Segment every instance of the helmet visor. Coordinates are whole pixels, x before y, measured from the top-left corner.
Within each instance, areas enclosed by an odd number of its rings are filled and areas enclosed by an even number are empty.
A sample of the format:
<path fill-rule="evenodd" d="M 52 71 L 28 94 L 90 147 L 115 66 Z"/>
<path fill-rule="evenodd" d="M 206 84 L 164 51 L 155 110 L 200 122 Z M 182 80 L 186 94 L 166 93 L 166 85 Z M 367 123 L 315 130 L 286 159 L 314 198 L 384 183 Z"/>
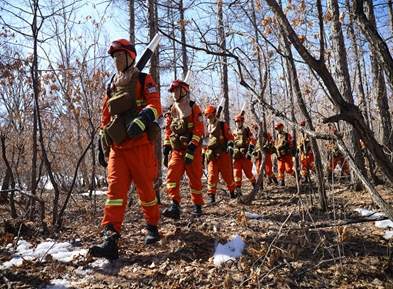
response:
<path fill-rule="evenodd" d="M 119 41 L 113 41 L 110 46 L 109 51 L 108 49 L 108 54 L 113 54 L 115 51 L 120 50 L 125 50 L 130 51 L 133 57 L 135 58 L 136 56 L 136 51 L 134 46 L 132 45 L 125 45 Z"/>

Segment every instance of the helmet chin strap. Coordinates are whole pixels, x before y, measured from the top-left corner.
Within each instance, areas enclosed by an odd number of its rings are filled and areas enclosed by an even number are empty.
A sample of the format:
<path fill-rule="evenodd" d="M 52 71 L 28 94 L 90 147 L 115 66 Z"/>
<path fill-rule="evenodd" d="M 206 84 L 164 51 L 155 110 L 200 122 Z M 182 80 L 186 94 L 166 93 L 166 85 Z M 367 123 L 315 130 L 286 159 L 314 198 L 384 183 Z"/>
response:
<path fill-rule="evenodd" d="M 178 100 L 175 101 L 177 102 L 181 102 L 179 101 L 187 95 L 187 92 L 183 95 L 180 94 L 180 96 Z M 181 87 L 181 92 L 183 90 Z"/>
<path fill-rule="evenodd" d="M 126 66 L 126 68 L 122 71 L 123 73 L 127 70 L 132 66 L 133 66 L 133 65 L 135 61 L 134 58 L 132 62 L 130 65 Z M 126 51 L 125 50 L 126 58 L 126 63 L 128 63 L 128 57 L 129 53 Z"/>

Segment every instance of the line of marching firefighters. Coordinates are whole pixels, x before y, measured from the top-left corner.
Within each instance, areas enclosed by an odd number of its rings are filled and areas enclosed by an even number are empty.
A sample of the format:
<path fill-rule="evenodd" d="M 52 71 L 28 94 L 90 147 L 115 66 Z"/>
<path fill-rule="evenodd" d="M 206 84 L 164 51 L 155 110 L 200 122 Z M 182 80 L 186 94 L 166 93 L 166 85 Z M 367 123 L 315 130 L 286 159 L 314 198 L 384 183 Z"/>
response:
<path fill-rule="evenodd" d="M 309 171 L 314 171 L 313 158 L 307 134 L 302 136 L 297 147 L 293 142 L 291 135 L 284 131 L 284 125 L 279 122 L 274 125 L 278 135 L 273 142 L 270 133 L 264 132 L 260 124 L 253 126 L 255 134 L 261 134 L 262 140 L 260 147 L 256 146 L 256 139 L 251 129 L 245 126 L 244 112 L 235 117 L 236 129 L 232 132 L 227 123 L 220 121 L 220 110 L 211 105 L 207 106 L 203 113 L 198 105 L 190 99 L 190 90 L 187 81 L 177 79 L 171 82 L 169 89 L 173 102 L 166 115 L 165 138 L 163 150 L 163 162 L 167 169 L 166 188 L 171 203 L 170 207 L 162 211 L 162 215 L 174 219 L 180 219 L 180 186 L 184 173 L 187 174 L 192 202 L 194 206 L 192 216 L 198 217 L 202 216 L 203 194 L 202 176 L 203 172 L 203 159 L 208 165 L 208 193 L 210 203 L 215 203 L 219 173 L 227 186 L 232 199 L 242 194 L 242 176 L 243 172 L 255 187 L 256 180 L 253 171 L 253 156 L 256 161 L 257 175 L 260 171 L 262 162 L 261 151 L 267 152 L 264 170 L 270 180 L 284 187 L 284 172 L 295 176 L 292 157 L 298 146 L 301 162 L 302 173 L 304 181 L 310 181 Z M 157 176 L 159 163 L 155 155 L 155 142 L 160 135 L 159 117 L 163 115 L 159 91 L 152 76 L 141 72 L 149 56 L 155 49 L 159 40 L 155 37 L 138 62 L 135 61 L 137 55 L 134 45 L 126 39 L 118 39 L 111 42 L 107 53 L 112 57 L 116 72 L 110 80 L 104 97 L 98 146 L 98 163 L 107 169 L 108 188 L 103 217 L 101 224 L 104 230 L 104 243 L 91 246 L 88 253 L 92 256 L 115 260 L 119 257 L 118 244 L 121 234 L 127 202 L 127 194 L 132 182 L 134 182 L 145 221 L 147 233 L 145 243 L 153 244 L 161 240 L 157 225 L 161 215 L 156 193 L 153 187 L 154 180 Z M 345 173 L 349 175 L 348 166 L 336 146 L 332 142 L 330 150 L 334 153 L 329 164 L 328 173 L 331 178 L 335 166 L 341 162 Z M 277 156 L 278 177 L 272 172 L 272 154 Z M 206 133 L 204 116 L 207 120 Z"/>
<path fill-rule="evenodd" d="M 207 121 L 206 138 L 201 143 L 200 150 L 193 152 L 193 162 L 185 170 L 190 182 L 190 190 L 194 200 L 201 191 L 201 180 L 203 167 L 207 164 L 208 172 L 208 187 L 207 194 L 209 198 L 209 203 L 214 203 L 220 174 L 226 185 L 232 199 L 242 195 L 242 178 L 243 172 L 254 187 L 262 165 L 262 150 L 265 154 L 265 161 L 263 169 L 269 183 L 274 182 L 275 185 L 285 186 L 285 172 L 295 178 L 293 156 L 300 157 L 300 170 L 303 184 L 310 182 L 310 172 L 315 172 L 313 153 L 311 149 L 310 138 L 306 133 L 302 133 L 295 144 L 291 135 L 284 130 L 284 126 L 281 122 L 277 122 L 274 127 L 277 132 L 277 137 L 273 140 L 272 135 L 264 130 L 262 123 L 254 123 L 251 128 L 246 126 L 243 112 L 235 116 L 236 129 L 232 131 L 227 123 L 219 119 L 219 113 L 214 105 L 208 105 L 203 113 Z M 180 143 L 184 142 L 185 149 L 189 141 L 186 128 L 187 124 L 179 125 L 179 119 L 172 116 L 171 109 L 165 114 L 166 118 L 164 150 L 164 165 L 168 168 L 167 181 L 167 190 L 173 204 L 169 210 L 164 211 L 164 215 L 177 219 L 180 215 L 178 203 L 180 202 L 179 183 L 183 175 L 182 166 L 183 158 L 179 157 Z M 341 166 L 344 175 L 350 175 L 348 164 L 338 148 L 337 142 L 331 140 L 328 145 L 329 155 L 329 162 L 327 167 L 328 179 L 333 179 L 333 170 L 337 165 Z M 272 155 L 276 155 L 278 177 L 273 171 Z M 253 164 L 252 159 L 254 159 L 257 173 L 253 175 Z M 256 141 L 261 133 L 261 148 Z M 194 126 L 198 119 L 189 119 Z M 302 120 L 298 125 L 305 126 L 306 122 Z M 194 211 L 199 216 L 199 208 Z M 201 118 L 200 111 L 196 114 Z M 332 135 L 338 131 L 332 130 Z M 195 174 L 195 170 L 201 173 Z"/>

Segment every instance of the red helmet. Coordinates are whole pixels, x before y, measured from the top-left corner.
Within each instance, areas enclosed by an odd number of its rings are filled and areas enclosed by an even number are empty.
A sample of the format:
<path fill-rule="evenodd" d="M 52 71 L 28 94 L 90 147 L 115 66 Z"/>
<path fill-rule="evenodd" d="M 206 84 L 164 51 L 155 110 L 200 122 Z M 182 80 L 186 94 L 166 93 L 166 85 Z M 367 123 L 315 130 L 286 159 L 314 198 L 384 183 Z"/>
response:
<path fill-rule="evenodd" d="M 306 122 L 307 121 L 303 120 L 301 121 L 300 121 L 299 125 L 301 126 L 305 126 Z"/>
<path fill-rule="evenodd" d="M 214 106 L 210 105 L 208 105 L 205 110 L 204 113 L 205 114 L 212 114 L 216 112 L 216 108 Z"/>
<path fill-rule="evenodd" d="M 239 121 L 244 122 L 244 116 L 242 114 L 238 114 L 237 116 L 236 114 L 235 120 L 234 118 L 235 122 L 241 122 Z"/>
<path fill-rule="evenodd" d="M 134 45 L 131 44 L 131 42 L 125 39 L 119 39 L 112 41 L 112 42 L 109 48 L 108 53 L 109 54 L 113 57 L 113 53 L 120 50 L 124 50 L 128 52 L 133 59 L 136 59 L 137 54 L 135 49 Z"/>
<path fill-rule="evenodd" d="M 171 83 L 168 91 L 171 92 L 175 89 L 175 88 L 180 87 L 184 88 L 188 93 L 189 89 L 189 85 L 185 82 L 179 79 L 175 79 L 177 80 L 172 81 L 172 83 Z"/>
<path fill-rule="evenodd" d="M 280 127 L 284 128 L 284 126 L 281 122 L 277 122 L 274 127 L 276 130 Z"/>

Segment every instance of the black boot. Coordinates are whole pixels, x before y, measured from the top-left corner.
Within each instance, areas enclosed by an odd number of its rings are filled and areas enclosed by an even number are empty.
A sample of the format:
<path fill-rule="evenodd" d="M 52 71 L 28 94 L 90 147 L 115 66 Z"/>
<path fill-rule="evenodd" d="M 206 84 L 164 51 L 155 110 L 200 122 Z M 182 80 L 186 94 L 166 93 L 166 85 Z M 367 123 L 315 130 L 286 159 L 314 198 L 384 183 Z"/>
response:
<path fill-rule="evenodd" d="M 237 186 L 236 189 L 236 195 L 238 196 L 242 196 L 242 193 L 241 186 Z"/>
<path fill-rule="evenodd" d="M 109 224 L 105 226 L 104 231 L 104 242 L 100 245 L 94 245 L 89 249 L 89 253 L 94 257 L 101 257 L 105 258 L 109 260 L 115 260 L 119 258 L 117 244 L 120 237 L 120 234 L 114 229 L 113 225 Z"/>
<path fill-rule="evenodd" d="M 285 186 L 285 181 L 284 180 L 280 180 L 279 185 L 280 186 Z"/>
<path fill-rule="evenodd" d="M 277 178 L 273 178 L 273 181 L 277 187 L 279 185 L 278 182 Z"/>
<path fill-rule="evenodd" d="M 163 216 L 168 217 L 174 219 L 180 219 L 180 212 L 179 205 L 177 201 L 172 200 L 171 203 L 171 207 L 169 209 L 165 209 L 162 214 Z"/>
<path fill-rule="evenodd" d="M 192 212 L 192 216 L 198 218 L 202 215 L 202 212 L 201 205 L 194 204 L 194 211 Z"/>
<path fill-rule="evenodd" d="M 209 194 L 209 204 L 212 204 L 216 202 L 215 199 L 215 195 L 213 194 Z"/>
<path fill-rule="evenodd" d="M 236 199 L 236 196 L 234 191 L 230 191 L 230 198 L 232 199 Z"/>
<path fill-rule="evenodd" d="M 330 181 L 333 181 L 334 178 L 333 173 L 328 173 L 327 179 Z"/>
<path fill-rule="evenodd" d="M 304 183 L 308 183 L 309 181 L 309 177 L 308 176 L 304 176 L 302 182 Z"/>
<path fill-rule="evenodd" d="M 251 183 L 253 188 L 255 188 L 256 184 L 257 183 Z"/>
<path fill-rule="evenodd" d="M 152 244 L 158 242 L 160 238 L 159 239 L 159 235 L 158 231 L 157 226 L 152 226 L 154 225 L 147 224 L 146 228 L 148 232 L 145 240 L 145 244 Z"/>

